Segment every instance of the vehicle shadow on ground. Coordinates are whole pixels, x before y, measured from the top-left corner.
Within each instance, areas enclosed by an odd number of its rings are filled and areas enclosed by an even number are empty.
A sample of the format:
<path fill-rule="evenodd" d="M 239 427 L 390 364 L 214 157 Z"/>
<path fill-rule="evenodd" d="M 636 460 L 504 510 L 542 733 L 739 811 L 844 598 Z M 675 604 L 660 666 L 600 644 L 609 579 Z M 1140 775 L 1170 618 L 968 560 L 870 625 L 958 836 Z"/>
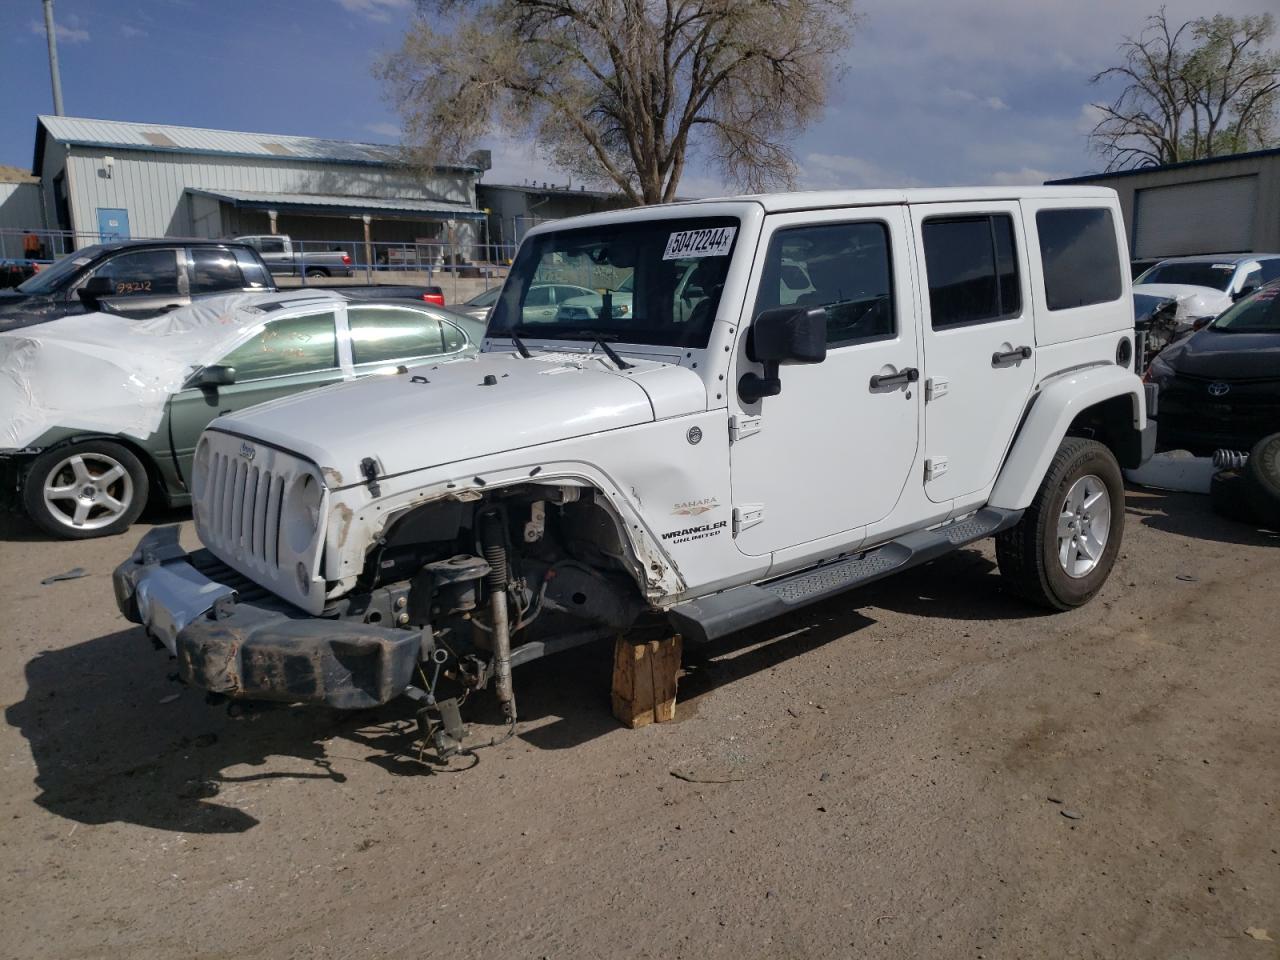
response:
<path fill-rule="evenodd" d="M 31 542 L 65 542 L 48 534 L 37 526 L 23 513 L 0 510 L 0 542 L 26 543 Z M 179 524 L 192 518 L 190 508 L 172 508 L 153 504 L 147 508 L 133 526 L 118 536 L 136 542 L 150 527 Z"/>
<path fill-rule="evenodd" d="M 1280 547 L 1280 533 L 1267 530 L 1257 523 L 1246 523 L 1225 517 L 1215 512 L 1207 495 L 1167 491 L 1151 488 L 1139 487 L 1126 490 L 1127 514 L 1130 522 L 1139 522 L 1154 529 L 1184 537 L 1235 545 Z"/>

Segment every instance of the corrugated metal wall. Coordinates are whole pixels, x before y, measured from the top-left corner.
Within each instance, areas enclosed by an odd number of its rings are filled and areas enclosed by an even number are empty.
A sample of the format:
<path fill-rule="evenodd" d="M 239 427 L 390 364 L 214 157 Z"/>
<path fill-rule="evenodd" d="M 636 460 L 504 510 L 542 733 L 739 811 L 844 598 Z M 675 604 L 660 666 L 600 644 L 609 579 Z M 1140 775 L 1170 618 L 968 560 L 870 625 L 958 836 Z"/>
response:
<path fill-rule="evenodd" d="M 1251 158 L 1231 159 L 1185 167 L 1115 176 L 1101 175 L 1087 179 L 1091 185 L 1110 187 L 1118 192 L 1131 248 L 1134 240 L 1136 197 L 1144 189 L 1247 176 L 1257 176 L 1256 207 L 1251 252 L 1280 252 L 1280 156 L 1273 155 Z"/>
<path fill-rule="evenodd" d="M 41 229 L 44 225 L 41 210 L 40 184 L 32 182 L 17 183 L 9 182 L 0 182 L 0 228 L 27 229 Z"/>
<path fill-rule="evenodd" d="M 473 177 L 461 172 L 421 178 L 403 169 L 372 166 L 240 158 L 74 147 L 67 162 L 72 218 L 77 231 L 95 231 L 98 208 L 127 208 L 132 236 L 194 235 L 212 228 L 219 221 L 199 206 L 194 210 L 185 193 L 187 187 L 275 192 L 446 200 L 474 204 Z M 114 156 L 111 175 L 108 179 L 103 157 Z M 363 229 L 356 220 L 351 232 L 358 236 Z"/>

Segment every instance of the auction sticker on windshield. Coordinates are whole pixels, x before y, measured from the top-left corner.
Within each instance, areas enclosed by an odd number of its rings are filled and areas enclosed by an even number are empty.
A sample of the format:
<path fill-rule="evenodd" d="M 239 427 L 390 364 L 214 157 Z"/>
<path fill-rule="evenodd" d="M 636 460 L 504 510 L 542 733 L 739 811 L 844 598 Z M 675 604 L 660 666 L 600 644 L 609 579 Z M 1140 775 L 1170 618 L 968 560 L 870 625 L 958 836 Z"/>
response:
<path fill-rule="evenodd" d="M 729 251 L 736 232 L 736 227 L 721 227 L 696 230 L 675 232 L 670 235 L 663 256 L 663 260 L 696 258 L 726 255 Z"/>

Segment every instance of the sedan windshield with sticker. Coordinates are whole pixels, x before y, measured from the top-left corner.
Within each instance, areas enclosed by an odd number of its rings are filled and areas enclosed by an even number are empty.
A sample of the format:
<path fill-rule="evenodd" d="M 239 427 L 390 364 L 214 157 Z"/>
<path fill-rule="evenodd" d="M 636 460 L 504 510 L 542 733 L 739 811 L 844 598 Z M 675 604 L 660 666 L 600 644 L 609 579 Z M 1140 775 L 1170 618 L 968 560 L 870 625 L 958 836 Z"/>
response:
<path fill-rule="evenodd" d="M 527 339 L 596 340 L 684 347 L 705 347 L 716 315 L 740 225 L 734 217 L 701 217 L 615 223 L 602 227 L 557 230 L 530 237 L 521 247 L 490 321 L 489 336 L 513 332 Z"/>

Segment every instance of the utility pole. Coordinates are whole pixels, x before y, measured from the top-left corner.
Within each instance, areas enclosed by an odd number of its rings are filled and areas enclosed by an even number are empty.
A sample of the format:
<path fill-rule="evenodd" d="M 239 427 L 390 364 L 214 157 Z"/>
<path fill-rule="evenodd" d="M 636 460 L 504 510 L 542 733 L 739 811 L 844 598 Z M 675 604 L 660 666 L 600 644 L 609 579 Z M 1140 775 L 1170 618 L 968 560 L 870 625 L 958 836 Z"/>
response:
<path fill-rule="evenodd" d="M 54 19 L 53 14 L 53 0 L 43 0 L 43 9 L 47 39 L 54 108 L 55 116 L 65 116 L 64 112 L 59 70 Z"/>

